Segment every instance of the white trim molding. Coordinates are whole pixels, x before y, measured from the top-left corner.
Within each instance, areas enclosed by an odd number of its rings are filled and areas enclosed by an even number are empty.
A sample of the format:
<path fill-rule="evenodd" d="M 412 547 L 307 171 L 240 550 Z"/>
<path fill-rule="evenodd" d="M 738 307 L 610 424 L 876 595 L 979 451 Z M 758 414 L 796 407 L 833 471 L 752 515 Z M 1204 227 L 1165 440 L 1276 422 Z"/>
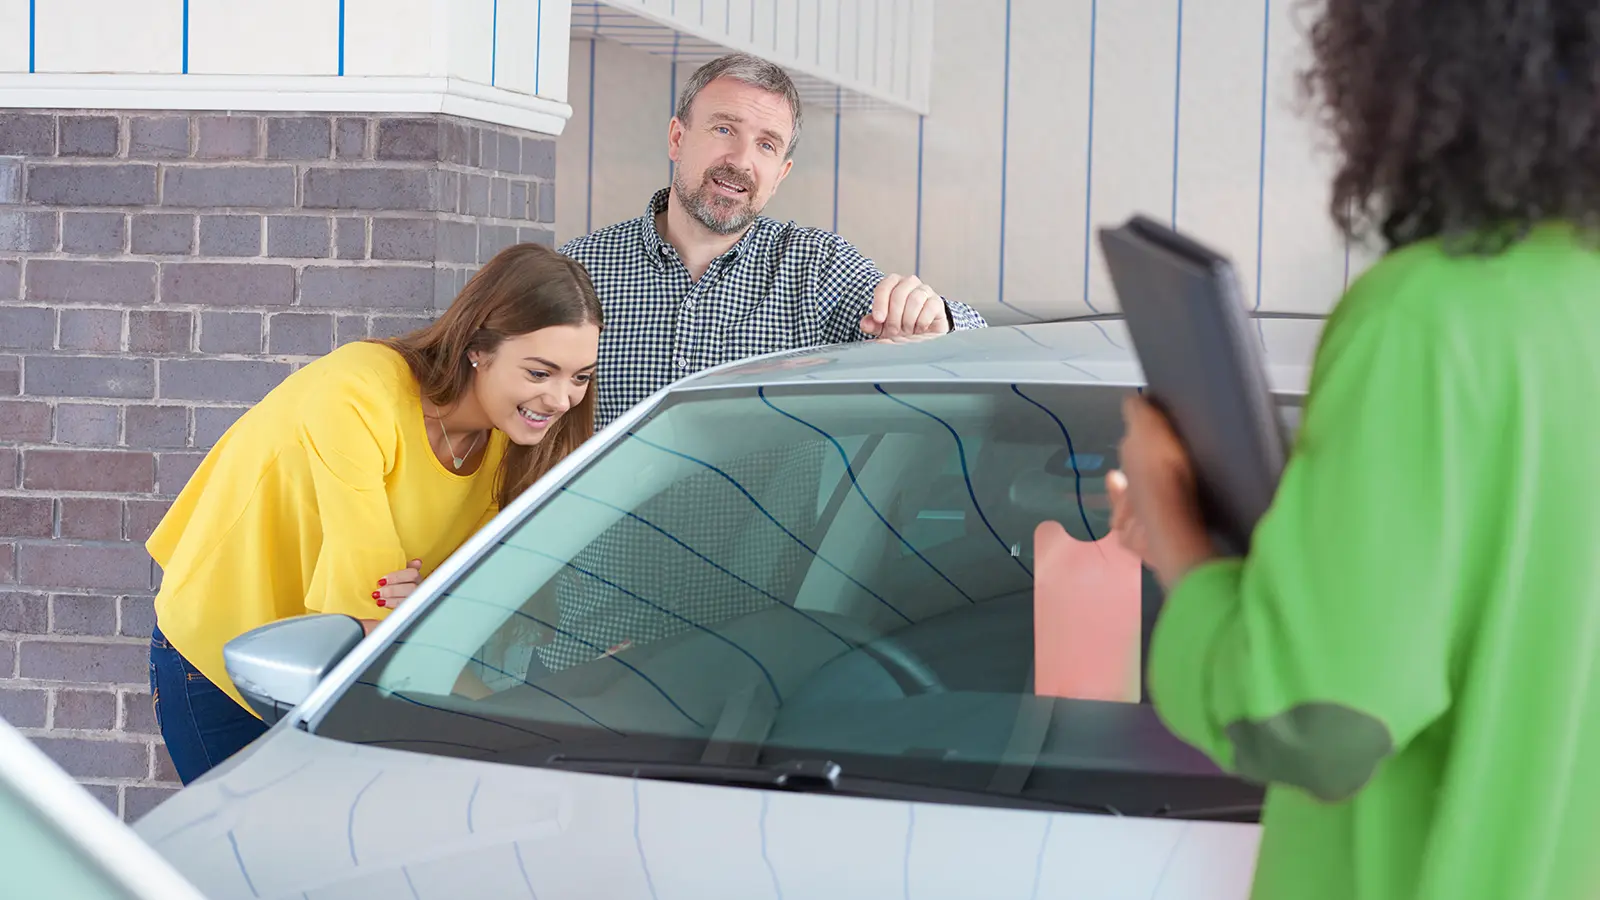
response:
<path fill-rule="evenodd" d="M 0 107 L 18 108 L 338 112 L 359 113 L 440 113 L 559 137 L 573 112 L 566 103 L 455 78 L 398 76 L 284 76 L 236 75 L 0 73 Z"/>

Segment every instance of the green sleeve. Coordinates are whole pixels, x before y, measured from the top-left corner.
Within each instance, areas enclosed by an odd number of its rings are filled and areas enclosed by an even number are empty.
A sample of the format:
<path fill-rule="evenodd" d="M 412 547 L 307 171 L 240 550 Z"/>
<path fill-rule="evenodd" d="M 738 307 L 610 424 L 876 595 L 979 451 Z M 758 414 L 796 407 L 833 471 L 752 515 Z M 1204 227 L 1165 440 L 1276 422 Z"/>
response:
<path fill-rule="evenodd" d="M 1227 769 L 1252 781 L 1295 785 L 1326 801 L 1349 798 L 1368 781 L 1380 763 L 1440 715 L 1450 702 L 1448 670 L 1464 558 L 1469 552 L 1470 497 L 1463 495 L 1473 454 L 1464 388 L 1446 372 L 1449 340 L 1416 315 L 1375 302 L 1330 322 L 1319 356 L 1300 434 L 1271 509 L 1258 527 L 1248 559 L 1214 562 L 1194 570 L 1175 587 L 1155 628 L 1149 666 L 1150 691 L 1158 712 L 1170 729 Z"/>

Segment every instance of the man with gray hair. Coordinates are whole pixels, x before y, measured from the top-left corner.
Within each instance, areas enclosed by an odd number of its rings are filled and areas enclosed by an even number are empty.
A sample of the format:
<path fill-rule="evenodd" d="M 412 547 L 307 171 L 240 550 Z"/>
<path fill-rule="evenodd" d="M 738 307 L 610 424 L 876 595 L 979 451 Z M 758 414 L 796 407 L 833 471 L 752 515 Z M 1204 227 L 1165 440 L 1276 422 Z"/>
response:
<path fill-rule="evenodd" d="M 749 54 L 721 56 L 697 69 L 684 85 L 668 134 L 669 158 L 674 162 L 672 185 L 654 194 L 644 215 L 570 241 L 561 250 L 587 267 L 605 311 L 598 370 L 597 427 L 604 426 L 655 391 L 695 371 L 765 353 L 840 342 L 984 327 L 983 317 L 966 305 L 947 301 L 913 275 L 885 274 L 848 242 L 831 232 L 781 222 L 759 215 L 791 169 L 802 122 L 802 103 L 792 79 L 781 67 Z"/>

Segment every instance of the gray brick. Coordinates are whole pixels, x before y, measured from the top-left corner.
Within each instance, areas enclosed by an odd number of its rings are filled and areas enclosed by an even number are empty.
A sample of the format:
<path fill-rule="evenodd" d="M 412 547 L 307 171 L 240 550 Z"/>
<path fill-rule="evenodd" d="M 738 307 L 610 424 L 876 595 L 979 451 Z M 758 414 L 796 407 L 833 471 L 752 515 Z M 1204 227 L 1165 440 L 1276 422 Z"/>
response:
<path fill-rule="evenodd" d="M 58 214 L 53 212 L 43 212 L 9 210 L 0 212 L 0 251 L 47 252 L 57 249 L 58 225 Z"/>
<path fill-rule="evenodd" d="M 188 157 L 190 150 L 189 117 L 185 115 L 151 117 L 137 116 L 130 119 L 129 132 L 129 157 L 136 158 L 180 159 Z"/>
<path fill-rule="evenodd" d="M 0 640 L 0 676 L 9 676 L 15 671 L 16 663 L 16 642 L 9 640 Z M 12 546 L 8 544 L 0 544 L 0 566 L 8 561 Z M 0 582 L 3 582 L 10 573 L 7 569 L 0 567 Z"/>
<path fill-rule="evenodd" d="M 194 235 L 196 218 L 193 214 L 137 213 L 132 216 L 130 244 L 131 252 L 137 254 L 187 255 L 193 252 L 195 244 Z"/>
<path fill-rule="evenodd" d="M 190 312 L 156 310 L 152 311 L 131 311 L 128 316 L 128 349 L 135 353 L 185 353 L 190 350 L 193 327 L 193 316 Z"/>
<path fill-rule="evenodd" d="M 340 346 L 360 340 L 365 339 L 367 335 L 367 320 L 364 316 L 351 315 L 349 316 L 339 316 L 336 321 L 335 332 L 335 345 Z"/>
<path fill-rule="evenodd" d="M 22 266 L 20 260 L 14 260 L 0 259 L 0 301 L 13 301 L 21 299 L 21 276 Z"/>
<path fill-rule="evenodd" d="M 441 140 L 440 161 L 464 166 L 473 165 L 472 154 L 474 150 L 469 141 L 469 127 L 463 122 L 456 120 L 443 120 L 441 124 Z"/>
<path fill-rule="evenodd" d="M 537 197 L 537 211 L 536 222 L 554 224 L 555 220 L 555 185 L 552 181 L 538 184 Z"/>
<path fill-rule="evenodd" d="M 439 121 L 435 119 L 419 118 L 392 118 L 379 120 L 377 125 L 376 158 L 383 160 L 399 160 L 432 161 L 439 159 L 441 142 Z"/>
<path fill-rule="evenodd" d="M 413 260 L 427 261 L 434 259 L 436 254 L 435 221 L 431 219 L 389 218 L 373 218 L 372 223 L 372 259 Z"/>
<path fill-rule="evenodd" d="M 365 158 L 367 151 L 366 147 L 368 127 L 368 120 L 357 118 L 341 118 L 336 121 L 334 139 L 335 157 L 341 159 L 354 159 Z"/>
<path fill-rule="evenodd" d="M 517 243 L 517 230 L 514 226 L 504 225 L 485 225 L 478 228 L 479 240 L 478 256 L 477 263 L 486 263 L 502 250 Z"/>
<path fill-rule="evenodd" d="M 331 119 L 324 117 L 299 116 L 293 117 L 274 117 L 267 118 L 267 132 L 266 155 L 269 159 L 290 159 L 297 160 L 326 159 L 330 157 L 332 140 Z"/>
<path fill-rule="evenodd" d="M 57 634 L 83 636 L 112 636 L 116 634 L 117 617 L 116 600 L 115 596 L 95 595 L 76 595 L 58 594 L 51 597 L 51 632 Z M 57 717 L 56 727 L 85 727 L 108 728 L 115 727 L 115 695 L 108 695 L 111 700 L 108 724 L 92 726 L 62 726 L 59 720 L 60 698 L 58 694 Z"/>
<path fill-rule="evenodd" d="M 148 493 L 154 487 L 154 460 L 150 453 L 115 450 L 82 450 L 53 448 L 26 451 L 24 463 L 23 489 L 43 491 L 125 492 Z M 58 419 L 65 408 L 58 409 Z M 114 412 L 116 407 L 106 407 Z M 74 584 L 62 586 L 87 586 Z"/>
<path fill-rule="evenodd" d="M 164 787 L 152 785 L 130 785 L 125 788 L 124 807 L 124 821 L 130 824 L 137 822 L 179 791 L 178 787 Z"/>
<path fill-rule="evenodd" d="M 431 323 L 432 319 L 424 316 L 379 316 L 372 319 L 372 338 L 384 338 L 397 337 L 411 332 L 426 326 Z"/>
<path fill-rule="evenodd" d="M 532 227 L 518 229 L 518 242 L 537 243 L 551 248 L 555 248 L 555 233 L 551 228 Z"/>
<path fill-rule="evenodd" d="M 156 180 L 157 169 L 154 165 L 138 164 L 100 165 L 96 164 L 39 164 L 30 166 L 27 193 L 29 202 L 71 206 L 141 206 L 155 204 L 157 195 Z"/>
<path fill-rule="evenodd" d="M 291 166 L 209 166 L 203 167 L 178 165 L 168 168 L 164 180 L 161 202 L 165 206 L 198 207 L 288 207 L 295 204 L 295 169 Z"/>
<path fill-rule="evenodd" d="M 496 167 L 498 171 L 510 174 L 519 174 L 521 163 L 521 142 L 516 135 L 505 133 L 498 133 L 497 138 L 499 145 L 497 153 Z"/>
<path fill-rule="evenodd" d="M 104 541 L 122 540 L 123 535 L 123 509 L 121 500 L 110 498 L 65 497 L 58 500 L 58 536 L 67 539 Z M 110 616 L 110 624 L 102 631 L 93 633 L 111 634 L 114 629 L 114 609 Z"/>
<path fill-rule="evenodd" d="M 9 543 L 0 543 L 0 584 L 14 584 L 16 580 L 16 545 Z M 5 671 L 9 668 L 5 664 L 4 654 L 14 646 L 6 642 L 0 642 L 0 671 Z"/>
<path fill-rule="evenodd" d="M 0 592 L 0 632 L 24 634 L 44 634 L 49 632 L 48 598 L 44 594 L 17 592 Z"/>
<path fill-rule="evenodd" d="M 253 354 L 262 352 L 263 317 L 257 313 L 202 312 L 198 345 L 201 352 L 216 354 Z"/>
<path fill-rule="evenodd" d="M 531 214 L 530 196 L 536 196 L 537 186 L 523 181 L 510 182 L 507 216 L 511 218 L 527 220 L 532 218 Z"/>
<path fill-rule="evenodd" d="M 433 171 L 420 169 L 379 168 L 341 169 L 314 167 L 305 173 L 302 206 L 309 209 L 390 210 L 430 210 L 435 197 Z"/>
<path fill-rule="evenodd" d="M 149 744 L 129 742 L 72 738 L 38 737 L 33 742 L 72 777 L 79 778 L 138 778 L 147 775 L 149 761 Z"/>
<path fill-rule="evenodd" d="M 438 224 L 437 261 L 445 262 L 469 264 L 477 262 L 478 242 L 478 226 L 471 222 L 445 221 Z"/>
<path fill-rule="evenodd" d="M 259 156 L 258 141 L 259 118 L 254 116 L 203 116 L 196 120 L 196 157 L 211 159 L 250 159 Z"/>
<path fill-rule="evenodd" d="M 43 728 L 46 723 L 47 701 L 47 691 L 35 689 L 0 687 L 0 717 L 15 728 Z M 10 676 L 8 669 L 0 677 Z"/>
<path fill-rule="evenodd" d="M 19 357 L 0 355 L 0 396 L 13 396 L 20 393 L 21 375 L 21 361 Z M 0 488 L 5 486 L 4 479 L 3 460 L 0 460 Z"/>
<path fill-rule="evenodd" d="M 148 638 L 152 633 L 156 621 L 153 604 L 153 598 L 148 596 L 131 595 L 119 597 L 119 635 L 125 637 L 139 637 Z M 139 503 L 163 509 L 169 508 L 169 501 L 130 501 L 130 524 L 133 504 Z M 130 528 L 130 539 L 142 542 L 147 537 L 133 537 Z"/>
<path fill-rule="evenodd" d="M 59 121 L 60 156 L 112 157 L 117 155 L 120 143 L 118 118 L 112 116 L 62 116 Z"/>
<path fill-rule="evenodd" d="M 45 307 L 0 306 L 0 349 L 42 350 L 51 348 L 54 342 L 55 320 L 55 310 Z"/>
<path fill-rule="evenodd" d="M 271 316 L 268 321 L 268 352 L 272 354 L 311 356 L 324 354 L 332 350 L 334 339 L 334 317 L 330 314 L 283 313 Z"/>
<path fill-rule="evenodd" d="M 202 453 L 163 453 L 157 459 L 157 490 L 162 494 L 168 496 L 177 496 L 206 456 Z"/>
<path fill-rule="evenodd" d="M 137 261 L 94 261 L 34 259 L 27 266 L 25 276 L 25 295 L 29 300 L 51 303 L 106 303 L 120 305 L 145 305 L 155 302 L 155 277 L 157 269 L 156 263 Z"/>
<path fill-rule="evenodd" d="M 498 171 L 499 144 L 497 132 L 489 129 L 479 128 L 473 128 L 478 137 L 478 167 L 488 171 Z"/>
<path fill-rule="evenodd" d="M 228 401 L 251 402 L 259 401 L 273 387 L 289 374 L 289 365 L 282 363 L 263 361 L 197 360 L 164 360 L 160 362 L 160 394 L 165 399 L 208 401 Z"/>
<path fill-rule="evenodd" d="M 223 435 L 247 410 L 243 407 L 195 407 L 195 434 L 194 443 L 196 448 L 207 449 L 213 446 Z"/>
<path fill-rule="evenodd" d="M 305 270 L 302 277 L 301 304 L 310 307 L 423 309 L 429 307 L 432 297 L 432 269 L 425 267 L 363 266 L 335 267 L 311 266 Z"/>
<path fill-rule="evenodd" d="M 461 182 L 464 176 L 458 172 L 450 170 L 442 170 L 437 173 L 438 182 L 437 201 L 434 207 L 434 211 L 456 214 L 460 212 L 462 200 Z"/>
<path fill-rule="evenodd" d="M 22 544 L 18 548 L 18 577 L 30 583 L 48 584 L 61 589 L 95 589 L 117 591 L 148 591 L 151 578 L 150 558 L 143 546 L 131 543 L 107 544 L 82 544 L 59 541 Z M 86 644 L 80 646 L 88 658 L 58 669 L 59 658 L 46 651 L 37 656 L 31 666 L 28 646 L 72 646 L 59 643 L 44 645 L 35 642 L 23 647 L 20 660 L 22 676 L 84 682 L 147 683 L 146 665 L 124 667 L 121 652 L 125 648 L 142 660 L 149 648 L 130 645 Z"/>
<path fill-rule="evenodd" d="M 125 440 L 128 447 L 136 449 L 169 449 L 186 447 L 188 442 L 188 408 L 180 406 L 137 405 L 128 407 L 125 414 Z"/>
<path fill-rule="evenodd" d="M 113 446 L 117 444 L 120 430 L 119 407 L 106 405 L 61 403 L 56 408 L 56 443 L 69 445 L 98 447 Z M 32 481 L 32 469 L 24 477 Z"/>
<path fill-rule="evenodd" d="M 323 216 L 272 216 L 267 218 L 267 252 L 269 256 L 283 258 L 327 258 L 330 254 L 331 219 Z"/>
<path fill-rule="evenodd" d="M 121 710 L 119 720 L 121 729 L 129 733 L 154 735 L 159 734 L 159 728 L 154 711 L 151 693 L 144 691 L 123 691 L 118 696 Z"/>
<path fill-rule="evenodd" d="M 222 257 L 253 257 L 261 255 L 263 217 L 258 215 L 201 215 L 199 223 L 199 252 L 201 256 Z"/>
<path fill-rule="evenodd" d="M 486 217 L 490 210 L 491 179 L 487 176 L 474 174 L 462 177 L 459 209 L 464 215 Z"/>
<path fill-rule="evenodd" d="M 363 218 L 337 218 L 335 222 L 335 254 L 337 259 L 366 259 L 367 229 L 367 220 Z"/>
<path fill-rule="evenodd" d="M 68 253 L 91 254 L 113 254 L 123 252 L 126 234 L 124 213 L 85 213 L 65 212 L 62 221 L 62 249 Z"/>
<path fill-rule="evenodd" d="M 434 300 L 432 306 L 436 309 L 448 308 L 459 293 L 459 281 L 458 270 L 450 268 L 439 267 L 434 269 Z"/>
<path fill-rule="evenodd" d="M 53 725 L 55 729 L 107 731 L 115 729 L 118 705 L 116 695 L 113 691 L 62 690 L 56 693 L 56 698 Z"/>
<path fill-rule="evenodd" d="M 53 156 L 56 152 L 56 122 L 54 116 L 47 113 L 28 113 L 12 112 L 0 115 L 0 155 L 31 156 Z"/>
<path fill-rule="evenodd" d="M 466 140 L 467 153 L 464 165 L 476 167 L 482 165 L 482 147 L 481 143 L 482 129 L 463 123 Z"/>
<path fill-rule="evenodd" d="M 18 538 L 49 538 L 55 535 L 54 503 L 46 497 L 0 495 L 0 535 L 4 535 L 7 540 Z M 13 631 L 18 629 L 7 626 L 3 609 L 6 602 L 0 594 L 0 631 Z"/>
<path fill-rule="evenodd" d="M 295 275 L 293 268 L 287 265 L 265 264 L 194 263 L 162 263 L 161 298 L 167 304 L 222 306 L 287 306 L 293 303 Z"/>
<path fill-rule="evenodd" d="M 556 174 L 556 151 L 557 143 L 554 139 L 542 137 L 523 137 L 520 169 L 522 174 L 550 181 L 554 179 Z"/>
<path fill-rule="evenodd" d="M 496 218 L 507 218 L 510 214 L 510 205 L 509 201 L 510 185 L 509 180 L 499 177 L 491 179 L 490 215 Z"/>
<path fill-rule="evenodd" d="M 122 349 L 123 316 L 122 310 L 104 309 L 77 309 L 70 308 L 61 310 L 60 346 L 65 349 L 106 352 L 115 352 Z"/>
<path fill-rule="evenodd" d="M 142 544 L 146 542 L 171 506 L 171 500 L 151 500 L 131 499 L 127 501 L 127 531 L 128 539 Z M 127 622 L 127 604 L 124 602 L 124 624 Z M 144 633 L 149 634 L 149 627 L 144 627 Z"/>
<path fill-rule="evenodd" d="M 115 816 L 120 816 L 121 794 L 122 788 L 116 785 L 106 784 L 80 783 L 80 787 Z"/>
<path fill-rule="evenodd" d="M 26 365 L 26 378 L 29 394 L 37 396 L 148 399 L 154 397 L 154 362 L 147 359 L 54 356 L 28 358 Z"/>
<path fill-rule="evenodd" d="M 151 774 L 156 781 L 174 784 L 178 784 L 179 780 L 176 770 L 164 745 L 160 743 L 155 743 L 152 748 L 152 765 Z"/>
<path fill-rule="evenodd" d="M 0 398 L 0 435 L 4 435 L 7 442 L 32 443 L 46 443 L 50 441 L 53 430 L 53 414 L 49 403 Z M 13 474 L 12 470 L 3 468 L 7 464 L 0 461 L 0 489 L 12 487 L 9 479 Z M 0 533 L 5 533 L 4 499 L 0 499 Z"/>
<path fill-rule="evenodd" d="M 0 205 L 9 205 L 21 203 L 23 199 L 23 160 L 19 157 L 0 157 Z"/>

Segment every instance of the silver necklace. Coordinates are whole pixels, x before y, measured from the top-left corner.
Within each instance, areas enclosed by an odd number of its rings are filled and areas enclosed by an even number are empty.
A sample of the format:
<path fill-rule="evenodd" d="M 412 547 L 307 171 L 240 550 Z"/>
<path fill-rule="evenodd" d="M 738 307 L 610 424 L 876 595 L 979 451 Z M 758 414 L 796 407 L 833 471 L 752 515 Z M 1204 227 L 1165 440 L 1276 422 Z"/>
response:
<path fill-rule="evenodd" d="M 481 436 L 481 432 L 474 437 L 465 454 L 459 457 L 455 454 L 453 443 L 444 424 L 442 411 L 435 405 L 436 417 L 447 445 L 447 450 L 451 456 L 454 469 L 458 470 L 462 468 L 466 460 L 475 449 Z"/>

